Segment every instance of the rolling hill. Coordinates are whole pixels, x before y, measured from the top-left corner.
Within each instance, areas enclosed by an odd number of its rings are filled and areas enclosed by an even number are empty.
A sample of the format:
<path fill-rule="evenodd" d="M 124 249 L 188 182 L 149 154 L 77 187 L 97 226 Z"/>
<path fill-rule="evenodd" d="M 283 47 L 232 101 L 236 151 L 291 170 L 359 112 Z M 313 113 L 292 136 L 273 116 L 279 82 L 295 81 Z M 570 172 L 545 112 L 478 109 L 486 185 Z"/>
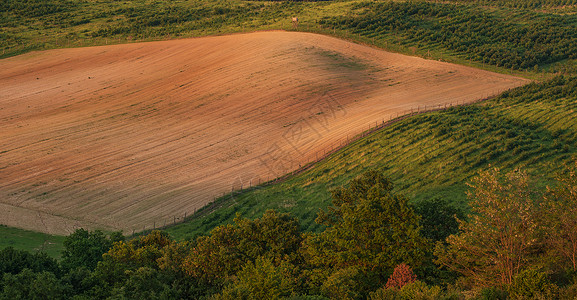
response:
<path fill-rule="evenodd" d="M 7 225 L 49 233 L 66 234 L 78 227 L 131 231 L 166 225 L 191 214 L 217 197 L 232 190 L 258 184 L 296 169 L 371 126 L 408 111 L 478 100 L 527 83 L 524 79 L 436 61 L 395 54 L 317 34 L 273 31 L 205 38 L 34 52 L 0 61 L 0 196 L 3 213 L 0 222 Z"/>

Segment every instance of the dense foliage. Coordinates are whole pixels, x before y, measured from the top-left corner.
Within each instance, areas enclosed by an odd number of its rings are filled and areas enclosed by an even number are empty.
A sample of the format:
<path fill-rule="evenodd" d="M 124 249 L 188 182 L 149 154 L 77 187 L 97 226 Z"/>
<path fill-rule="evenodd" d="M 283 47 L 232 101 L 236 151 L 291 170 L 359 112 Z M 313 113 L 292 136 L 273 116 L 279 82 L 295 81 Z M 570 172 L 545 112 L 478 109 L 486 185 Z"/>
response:
<path fill-rule="evenodd" d="M 384 285 L 396 265 L 405 262 L 415 266 L 421 266 L 426 249 L 431 247 L 420 234 L 419 218 L 404 196 L 392 194 L 392 183 L 377 172 L 372 171 L 353 181 L 349 187 L 340 188 L 334 192 L 334 206 L 319 214 L 319 221 L 327 226 L 326 231 L 318 234 L 302 234 L 298 220 L 289 215 L 268 210 L 260 219 L 250 220 L 237 217 L 234 224 L 217 227 L 208 234 L 190 242 L 176 242 L 165 233 L 158 231 L 125 242 L 116 232 L 108 237 L 98 231 L 90 232 L 80 229 L 66 238 L 62 261 L 58 265 L 53 259 L 8 248 L 0 252 L 3 276 L 0 297 L 35 297 L 66 298 L 76 295 L 92 298 L 196 298 L 214 295 L 221 298 L 269 298 L 309 294 L 340 298 L 345 297 L 362 298 Z M 38 289 L 39 281 L 50 285 L 50 289 Z"/>
<path fill-rule="evenodd" d="M 472 183 L 471 214 L 459 222 L 459 230 L 436 244 L 434 266 L 431 241 L 422 236 L 422 219 L 404 196 L 393 193 L 392 183 L 379 172 L 369 171 L 351 181 L 350 185 L 333 190 L 333 205 L 318 214 L 317 220 L 326 227 L 321 233 L 302 233 L 298 220 L 288 214 L 268 210 L 260 219 L 250 220 L 237 217 L 234 224 L 219 226 L 208 234 L 191 241 L 175 241 L 164 232 L 156 231 L 125 242 L 117 232 L 107 237 L 98 231 L 90 232 L 80 229 L 66 238 L 63 259 L 60 263 L 44 255 L 6 248 L 0 252 L 0 299 L 48 298 L 63 299 L 75 297 L 97 299 L 174 299 L 185 298 L 244 299 L 310 298 L 351 299 L 456 299 L 472 293 L 483 299 L 491 292 L 517 299 L 573 297 L 577 288 L 577 276 L 570 261 L 576 254 L 570 244 L 558 244 L 565 236 L 549 236 L 545 234 L 550 225 L 560 227 L 577 222 L 577 215 L 558 217 L 577 206 L 577 198 L 569 192 L 577 190 L 577 162 L 559 175 L 559 182 L 544 193 L 532 193 L 527 175 L 521 171 L 504 174 L 496 170 L 481 172 Z M 443 265 L 462 275 L 457 282 L 454 277 L 430 278 L 442 273 Z M 573 251 L 571 255 L 560 257 L 546 248 L 557 244 L 557 250 Z M 546 197 L 555 197 L 555 211 L 544 201 Z M 567 228 L 564 234 L 575 236 L 577 227 Z M 439 228 L 444 219 L 426 223 Z"/>

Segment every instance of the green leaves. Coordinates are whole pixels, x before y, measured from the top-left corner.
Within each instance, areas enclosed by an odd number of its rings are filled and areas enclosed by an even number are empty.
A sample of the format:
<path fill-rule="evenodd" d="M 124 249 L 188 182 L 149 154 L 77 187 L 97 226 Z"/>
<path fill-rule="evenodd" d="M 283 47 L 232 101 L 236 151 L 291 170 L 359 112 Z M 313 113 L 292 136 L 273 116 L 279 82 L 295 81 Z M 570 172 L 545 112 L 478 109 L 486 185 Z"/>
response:
<path fill-rule="evenodd" d="M 443 241 L 450 235 L 458 233 L 458 225 L 457 218 L 463 219 L 463 212 L 453 206 L 446 200 L 439 198 L 433 198 L 418 202 L 415 206 L 416 211 L 421 217 L 420 223 L 422 227 L 421 233 L 424 237 L 429 239 L 434 242 Z"/>
<path fill-rule="evenodd" d="M 468 195 L 471 201 L 471 212 L 467 221 L 459 221 L 459 234 L 450 235 L 447 239 L 447 247 L 438 242 L 434 253 L 438 258 L 436 262 L 464 275 L 475 285 L 485 287 L 511 283 L 515 275 L 530 265 L 534 259 L 534 251 L 538 246 L 538 225 L 535 218 L 537 211 L 537 206 L 534 202 L 535 196 L 530 187 L 528 177 L 524 172 L 516 171 L 502 175 L 498 169 L 480 172 L 471 185 L 473 189 Z"/>
<path fill-rule="evenodd" d="M 274 263 L 271 259 L 260 257 L 253 262 L 248 262 L 238 274 L 237 279 L 223 290 L 222 294 L 216 297 L 216 299 L 277 299 L 283 297 L 287 297 L 295 294 L 298 286 L 297 277 L 295 273 L 295 267 L 285 261 L 278 263 Z"/>
<path fill-rule="evenodd" d="M 190 276 L 200 279 L 208 284 L 218 285 L 226 281 L 240 271 L 247 262 L 254 262 L 260 257 L 278 261 L 295 262 L 299 260 L 298 252 L 302 239 L 298 222 L 294 217 L 270 210 L 265 213 L 261 219 L 250 220 L 239 217 L 235 218 L 235 225 L 220 226 L 214 229 L 209 236 L 198 238 L 194 247 L 184 263 L 184 270 Z"/>
<path fill-rule="evenodd" d="M 64 245 L 65 249 L 62 254 L 62 266 L 68 269 L 83 267 L 94 270 L 98 262 L 102 260 L 102 255 L 108 251 L 112 246 L 113 242 L 124 239 L 120 233 L 112 233 L 109 239 L 103 232 L 98 230 L 91 232 L 84 229 L 77 229 L 76 231 L 64 239 Z"/>
<path fill-rule="evenodd" d="M 5 274 L 0 282 L 0 287 L 4 288 L 0 292 L 0 299 L 68 299 L 67 293 L 68 287 L 60 282 L 53 273 L 45 271 L 36 273 L 29 269 L 25 269 L 20 273 L 15 275 L 9 274 Z"/>
<path fill-rule="evenodd" d="M 427 242 L 420 234 L 419 218 L 407 203 L 408 199 L 401 195 L 395 195 L 391 193 L 393 187 L 390 181 L 377 171 L 368 171 L 358 178 L 351 181 L 349 188 L 340 188 L 333 191 L 333 205 L 328 212 L 321 211 L 316 221 L 328 227 L 325 231 L 317 235 L 310 235 L 305 242 L 305 254 L 310 264 L 316 267 L 332 270 L 333 274 L 329 276 L 330 272 L 324 274 L 330 278 L 344 272 L 354 277 L 364 277 L 360 294 L 366 296 L 369 290 L 373 290 L 384 282 L 395 266 L 404 262 L 414 266 L 419 266 L 424 259 Z"/>
<path fill-rule="evenodd" d="M 545 242 L 548 246 L 549 256 L 563 268 L 569 266 L 573 272 L 577 271 L 577 160 L 571 165 L 565 166 L 564 172 L 557 177 L 557 186 L 548 189 L 549 193 L 545 197 L 546 201 L 543 202 L 540 218 L 544 226 Z"/>

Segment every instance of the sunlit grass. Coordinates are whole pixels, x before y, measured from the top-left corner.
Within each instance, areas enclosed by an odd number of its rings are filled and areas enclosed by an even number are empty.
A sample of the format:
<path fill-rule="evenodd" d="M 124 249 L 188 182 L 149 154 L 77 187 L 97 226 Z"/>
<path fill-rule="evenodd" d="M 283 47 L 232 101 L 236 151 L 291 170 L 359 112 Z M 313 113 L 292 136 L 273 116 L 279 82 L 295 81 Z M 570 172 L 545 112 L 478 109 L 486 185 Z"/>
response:
<path fill-rule="evenodd" d="M 537 178 L 536 184 L 543 187 L 548 184 L 561 165 L 570 161 L 577 151 L 577 122 L 575 108 L 577 101 L 576 85 L 577 79 L 573 79 L 564 84 L 560 82 L 522 87 L 487 102 L 418 115 L 404 120 L 355 142 L 320 162 L 312 169 L 278 184 L 256 188 L 234 196 L 228 195 L 216 202 L 222 207 L 209 213 L 205 211 L 186 223 L 167 229 L 175 238 L 189 238 L 205 233 L 215 226 L 231 222 L 237 212 L 248 218 L 259 217 L 267 208 L 294 214 L 300 219 L 303 229 L 313 231 L 320 229 L 314 220 L 319 209 L 323 209 L 330 205 L 330 190 L 347 182 L 371 168 L 380 170 L 394 182 L 396 191 L 405 194 L 413 201 L 436 197 L 447 199 L 463 209 L 467 208 L 466 192 L 468 188 L 467 184 L 480 170 L 497 167 L 507 170 L 522 168 Z"/>

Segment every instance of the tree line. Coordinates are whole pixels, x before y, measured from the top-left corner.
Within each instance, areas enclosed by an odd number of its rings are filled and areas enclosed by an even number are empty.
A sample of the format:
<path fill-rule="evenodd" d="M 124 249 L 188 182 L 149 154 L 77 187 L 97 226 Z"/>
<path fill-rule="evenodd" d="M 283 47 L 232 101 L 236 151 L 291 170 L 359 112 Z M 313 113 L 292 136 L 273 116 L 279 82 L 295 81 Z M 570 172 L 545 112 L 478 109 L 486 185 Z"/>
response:
<path fill-rule="evenodd" d="M 261 218 L 250 220 L 237 216 L 233 224 L 219 226 L 206 235 L 187 241 L 174 241 L 165 232 L 157 231 L 128 240 L 119 233 L 105 234 L 100 231 L 78 230 L 66 238 L 61 260 L 57 261 L 41 253 L 31 253 L 10 248 L 0 251 L 0 299 L 60 298 L 91 299 L 174 299 L 201 298 L 226 299 L 462 299 L 465 294 L 475 295 L 476 299 L 533 299 L 537 297 L 571 299 L 577 295 L 577 164 L 566 167 L 559 175 L 555 185 L 542 191 L 535 189 L 531 179 L 522 171 L 501 172 L 497 168 L 481 172 L 470 184 L 470 210 L 468 215 L 439 198 L 412 203 L 403 195 L 395 193 L 392 182 L 377 171 L 371 170 L 332 192 L 332 206 L 320 211 L 316 220 L 325 229 L 318 233 L 302 232 L 298 220 L 289 214 L 267 211 Z"/>

